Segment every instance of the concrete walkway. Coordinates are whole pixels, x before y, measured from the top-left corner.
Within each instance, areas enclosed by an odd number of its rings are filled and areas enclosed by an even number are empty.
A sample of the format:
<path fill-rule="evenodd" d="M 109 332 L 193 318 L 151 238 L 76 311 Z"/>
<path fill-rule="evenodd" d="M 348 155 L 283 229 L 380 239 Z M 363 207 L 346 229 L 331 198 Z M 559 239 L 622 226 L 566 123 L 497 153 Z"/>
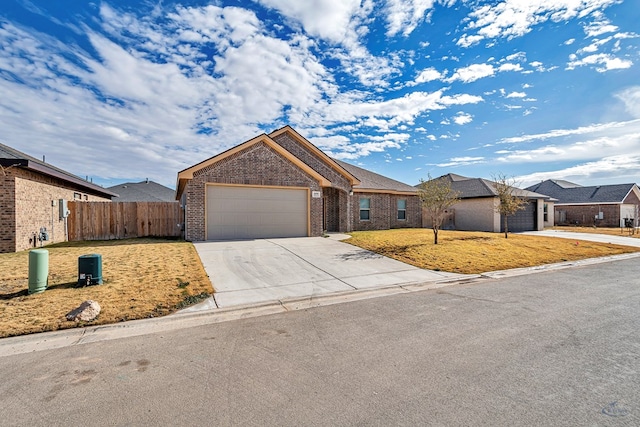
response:
<path fill-rule="evenodd" d="M 542 231 L 537 231 L 518 233 L 529 235 L 555 237 L 576 240 L 582 240 L 603 243 L 607 243 L 627 246 L 640 247 L 640 238 L 633 237 L 622 235 L 617 236 L 613 235 L 573 232 L 554 230 L 546 230 Z"/>
<path fill-rule="evenodd" d="M 198 242 L 194 244 L 216 291 L 211 299 L 189 309 L 193 311 L 242 306 L 299 298 L 311 298 L 323 295 L 395 286 L 453 281 L 469 277 L 465 275 L 424 270 L 339 241 L 343 236 L 338 235 L 330 238 L 313 237 L 309 238 L 289 238 L 231 241 Z"/>

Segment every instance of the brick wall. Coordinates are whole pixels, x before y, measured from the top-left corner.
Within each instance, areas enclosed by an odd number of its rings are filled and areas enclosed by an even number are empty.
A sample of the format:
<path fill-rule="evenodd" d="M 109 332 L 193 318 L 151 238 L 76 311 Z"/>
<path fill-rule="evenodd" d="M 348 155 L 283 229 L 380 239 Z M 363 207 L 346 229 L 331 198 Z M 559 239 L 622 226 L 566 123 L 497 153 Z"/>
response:
<path fill-rule="evenodd" d="M 620 227 L 620 206 L 617 204 L 609 205 L 555 205 L 557 216 L 560 220 L 564 216 L 564 221 L 558 222 L 558 225 L 575 225 L 588 226 L 609 227 Z M 603 212 L 603 220 L 595 220 L 595 216 L 600 212 Z M 563 216 L 560 212 L 564 212 Z"/>
<path fill-rule="evenodd" d="M 302 161 L 331 182 L 334 187 L 349 192 L 351 189 L 350 182 L 343 176 L 321 159 L 314 153 L 286 133 L 284 133 L 272 139 L 277 143 Z"/>
<path fill-rule="evenodd" d="M 418 196 L 393 195 L 382 193 L 359 193 L 355 192 L 351 198 L 352 206 L 352 216 L 353 226 L 352 230 L 356 231 L 367 230 L 381 230 L 393 228 L 414 228 L 421 227 L 422 221 L 421 204 Z M 360 199 L 370 198 L 370 220 L 360 220 Z M 407 200 L 406 220 L 397 220 L 397 200 L 402 199 Z"/>
<path fill-rule="evenodd" d="M 422 226 L 422 215 L 421 202 L 419 196 L 391 195 L 390 198 L 390 205 L 389 209 L 390 215 L 390 228 L 418 228 Z M 399 220 L 397 210 L 397 200 L 406 200 L 406 220 Z"/>
<path fill-rule="evenodd" d="M 9 221 L 11 227 L 7 232 L 3 226 L 3 235 L 13 235 L 13 241 L 10 245 L 0 244 L 0 252 L 10 252 L 24 250 L 34 246 L 34 233 L 38 233 L 42 227 L 46 228 L 49 234 L 49 241 L 41 243 L 46 244 L 65 241 L 65 221 L 59 218 L 59 199 L 72 200 L 79 195 L 82 200 L 93 201 L 109 201 L 110 199 L 86 192 L 61 180 L 20 168 L 11 168 L 2 182 L 6 182 L 8 178 L 13 181 L 13 197 L 6 190 L 10 192 L 11 188 L 3 188 L 3 197 L 13 200 L 13 219 Z M 3 201 L 2 206 L 2 212 L 12 207 Z M 4 242 L 10 242 L 11 238 L 2 237 Z M 40 247 L 40 242 L 36 240 L 35 244 Z M 51 202 L 55 200 L 55 207 Z"/>
<path fill-rule="evenodd" d="M 4 173 L 0 170 L 0 253 L 15 252 L 15 204 L 15 177 L 8 172 Z"/>
<path fill-rule="evenodd" d="M 258 143 L 194 173 L 194 178 L 187 184 L 186 191 L 187 206 L 186 215 L 186 240 L 199 241 L 206 239 L 205 216 L 205 201 L 206 183 L 282 186 L 306 187 L 313 191 L 322 191 L 317 181 L 264 143 Z M 310 208 L 311 236 L 322 236 L 322 198 L 310 198 Z"/>
<path fill-rule="evenodd" d="M 327 232 L 336 232 L 340 231 L 340 201 L 339 190 L 332 188 L 323 188 L 323 197 L 325 217 L 325 222 L 324 227 Z"/>

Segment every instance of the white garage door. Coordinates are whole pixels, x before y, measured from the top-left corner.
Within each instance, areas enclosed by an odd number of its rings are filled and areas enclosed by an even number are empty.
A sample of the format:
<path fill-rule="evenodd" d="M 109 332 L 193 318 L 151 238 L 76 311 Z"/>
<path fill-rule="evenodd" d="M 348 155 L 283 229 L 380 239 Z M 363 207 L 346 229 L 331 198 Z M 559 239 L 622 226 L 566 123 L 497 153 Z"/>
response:
<path fill-rule="evenodd" d="M 288 189 L 261 187 L 224 186 L 208 185 L 207 190 L 207 240 L 233 239 L 271 238 L 276 237 L 299 237 L 308 235 L 308 191 L 304 189 Z"/>

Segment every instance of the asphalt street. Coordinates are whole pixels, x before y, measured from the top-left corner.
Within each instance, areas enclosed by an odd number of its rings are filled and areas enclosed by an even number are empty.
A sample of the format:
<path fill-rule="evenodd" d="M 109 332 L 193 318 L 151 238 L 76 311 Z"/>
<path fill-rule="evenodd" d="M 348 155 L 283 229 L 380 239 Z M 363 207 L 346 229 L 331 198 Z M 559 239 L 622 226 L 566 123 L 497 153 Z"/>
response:
<path fill-rule="evenodd" d="M 640 426 L 640 262 L 635 258 L 472 283 L 270 315 L 15 355 L 0 357 L 0 426 L 98 425 L 113 426 L 166 425 L 279 425 L 409 425 L 574 426 L 579 425 Z"/>

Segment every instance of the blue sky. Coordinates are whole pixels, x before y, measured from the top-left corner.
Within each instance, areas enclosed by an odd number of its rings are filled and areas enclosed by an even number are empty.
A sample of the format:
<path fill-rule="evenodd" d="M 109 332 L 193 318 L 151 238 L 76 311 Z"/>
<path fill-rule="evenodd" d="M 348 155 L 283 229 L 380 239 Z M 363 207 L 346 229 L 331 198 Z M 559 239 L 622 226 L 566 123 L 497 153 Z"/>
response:
<path fill-rule="evenodd" d="M 523 187 L 545 179 L 565 179 L 585 185 L 640 182 L 640 8 L 635 0 L 508 0 L 500 1 L 410 0 L 362 1 L 354 0 L 120 1 L 105 2 L 1 0 L 0 11 L 0 141 L 32 155 L 105 186 L 148 178 L 173 188 L 177 172 L 255 136 L 289 124 L 330 155 L 410 184 L 448 173 L 487 178 L 500 174 L 512 177 Z"/>

